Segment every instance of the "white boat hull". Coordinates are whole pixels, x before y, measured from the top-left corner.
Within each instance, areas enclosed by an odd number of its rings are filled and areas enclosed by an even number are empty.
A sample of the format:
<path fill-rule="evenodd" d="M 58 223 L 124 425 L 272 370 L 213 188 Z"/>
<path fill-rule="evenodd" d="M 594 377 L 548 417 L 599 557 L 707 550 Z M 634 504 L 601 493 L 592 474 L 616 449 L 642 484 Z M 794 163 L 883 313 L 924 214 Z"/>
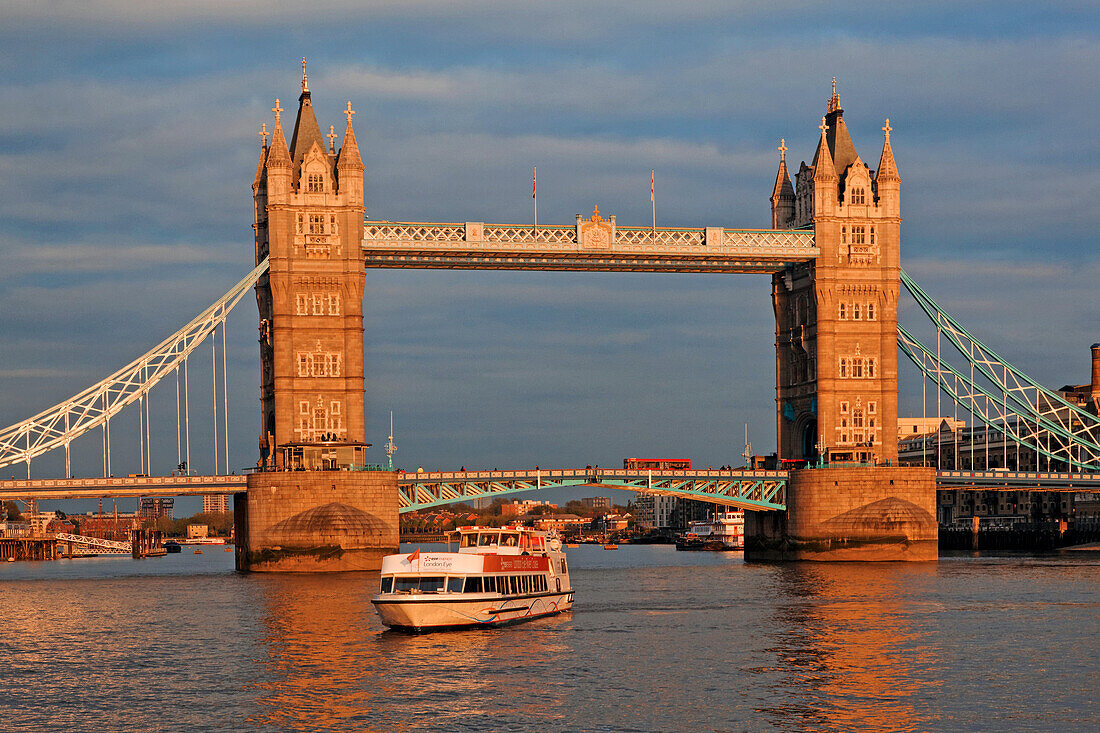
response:
<path fill-rule="evenodd" d="M 468 627 L 490 627 L 527 621 L 571 610 L 573 603 L 573 591 L 568 591 L 515 597 L 503 597 L 497 594 L 380 594 L 373 597 L 372 601 L 384 624 L 392 628 L 418 631 Z"/>

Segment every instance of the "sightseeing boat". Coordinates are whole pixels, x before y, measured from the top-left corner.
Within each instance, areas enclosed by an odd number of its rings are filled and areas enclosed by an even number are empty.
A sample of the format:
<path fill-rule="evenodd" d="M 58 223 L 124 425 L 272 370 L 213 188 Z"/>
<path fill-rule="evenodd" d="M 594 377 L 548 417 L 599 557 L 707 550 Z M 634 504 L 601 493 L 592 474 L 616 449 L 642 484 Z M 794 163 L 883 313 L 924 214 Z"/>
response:
<path fill-rule="evenodd" d="M 744 528 L 745 522 L 743 510 L 718 512 L 713 519 L 691 522 L 687 531 L 677 538 L 676 550 L 701 550 L 724 551 L 744 549 Z"/>
<path fill-rule="evenodd" d="M 566 558 L 559 539 L 547 536 L 546 532 L 519 526 L 493 527 L 462 527 L 448 535 L 448 552 L 422 552 L 419 548 L 410 554 L 387 555 L 382 561 L 380 591 L 371 599 L 383 623 L 391 628 L 415 631 L 422 631 L 481 626 L 498 626 L 526 621 L 563 612 L 573 607 L 573 593 Z M 451 551 L 451 543 L 457 543 L 457 551 Z"/>

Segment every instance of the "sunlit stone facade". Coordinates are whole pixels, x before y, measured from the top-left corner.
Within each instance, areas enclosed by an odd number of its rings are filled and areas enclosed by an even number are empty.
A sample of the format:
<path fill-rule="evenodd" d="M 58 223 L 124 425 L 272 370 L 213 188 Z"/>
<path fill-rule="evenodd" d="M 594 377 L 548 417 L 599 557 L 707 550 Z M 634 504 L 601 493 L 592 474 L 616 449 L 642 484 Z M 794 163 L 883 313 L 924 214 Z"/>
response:
<path fill-rule="evenodd" d="M 812 228 L 821 255 L 814 261 L 791 266 L 773 276 L 773 301 L 776 323 L 778 451 L 783 458 L 813 458 L 824 452 L 834 461 L 897 461 L 897 306 L 900 284 L 900 183 L 891 148 L 889 120 L 884 127 L 885 138 L 877 170 L 870 170 L 857 153 L 846 127 L 834 86 L 812 164 L 801 163 L 792 187 L 785 161 L 786 145 L 780 145 L 781 162 L 771 200 L 774 228 Z"/>
<path fill-rule="evenodd" d="M 262 424 L 260 434 L 261 461 L 270 464 L 282 459 L 276 447 L 293 443 L 364 442 L 364 404 L 362 318 L 364 266 L 360 243 L 363 231 L 363 167 L 353 129 L 350 102 L 342 147 L 337 152 L 333 128 L 323 137 L 316 119 L 305 77 L 290 146 L 284 137 L 278 100 L 275 109 L 275 125 L 270 145 L 266 144 L 266 128 L 261 134 L 264 142 L 254 182 L 256 262 L 270 256 L 270 270 L 256 286 L 260 330 Z"/>

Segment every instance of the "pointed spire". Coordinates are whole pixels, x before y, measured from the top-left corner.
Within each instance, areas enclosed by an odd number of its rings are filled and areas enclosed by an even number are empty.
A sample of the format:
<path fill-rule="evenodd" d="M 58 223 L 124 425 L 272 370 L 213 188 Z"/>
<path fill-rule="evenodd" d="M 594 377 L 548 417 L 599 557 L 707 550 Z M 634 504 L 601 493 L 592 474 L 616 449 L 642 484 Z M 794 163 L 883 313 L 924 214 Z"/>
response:
<path fill-rule="evenodd" d="M 772 216 L 772 228 L 777 229 L 784 229 L 791 225 L 795 214 L 795 195 L 785 160 L 785 154 L 787 150 L 785 139 L 781 139 L 781 143 L 778 148 L 780 159 L 777 175 L 771 198 Z"/>
<path fill-rule="evenodd" d="M 308 78 L 306 72 L 306 58 L 302 56 L 301 66 L 302 64 L 302 73 L 301 90 L 303 93 L 308 92 Z"/>
<path fill-rule="evenodd" d="M 833 162 L 835 172 L 842 177 L 850 164 L 856 161 L 858 155 L 850 136 L 843 118 L 843 110 L 840 106 L 839 97 L 836 91 L 836 78 L 833 76 L 831 97 L 828 102 L 828 109 L 826 117 L 826 123 L 829 127 L 827 138 L 828 145 Z"/>
<path fill-rule="evenodd" d="M 330 132 L 326 136 L 329 140 L 329 153 L 334 155 L 335 151 L 334 143 L 337 136 L 334 131 L 334 126 L 330 124 Z"/>
<path fill-rule="evenodd" d="M 793 199 L 794 193 L 785 160 L 785 154 L 788 148 L 785 145 L 785 139 L 781 139 L 781 143 L 777 150 L 780 152 L 780 161 L 772 197 L 773 203 L 789 195 Z"/>
<path fill-rule="evenodd" d="M 836 180 L 837 176 L 827 139 L 827 131 L 829 128 L 826 122 L 826 118 L 823 116 L 821 125 L 819 127 L 821 134 L 818 147 L 813 162 L 813 180 Z"/>
<path fill-rule="evenodd" d="M 293 162 L 295 181 L 299 177 L 302 160 L 315 143 L 322 152 L 326 149 L 311 101 L 311 96 L 304 71 L 305 60 L 303 57 L 303 69 L 302 90 L 299 100 L 300 104 L 296 119 L 290 147 L 290 156 Z"/>
<path fill-rule="evenodd" d="M 254 177 L 253 190 L 256 191 L 263 180 L 263 175 L 266 163 L 268 153 L 267 140 L 268 133 L 266 127 L 266 123 L 263 123 L 258 134 L 261 140 L 261 149 L 256 172 Z"/>
<path fill-rule="evenodd" d="M 273 132 L 271 145 L 268 151 L 267 160 L 268 167 L 290 167 L 291 161 L 281 124 L 281 114 L 283 110 L 280 105 L 279 99 L 275 99 L 275 106 L 271 109 L 275 114 L 275 127 Z"/>
<path fill-rule="evenodd" d="M 884 143 L 876 175 L 876 182 L 889 181 L 900 181 L 890 142 L 890 135 L 891 129 L 889 118 L 886 118 L 885 123 L 882 129 L 884 133 Z"/>
<path fill-rule="evenodd" d="M 342 147 L 339 154 L 337 165 L 337 170 L 344 171 L 363 171 L 363 166 L 352 123 L 352 118 L 356 113 L 348 100 L 345 111 L 347 122 Z"/>

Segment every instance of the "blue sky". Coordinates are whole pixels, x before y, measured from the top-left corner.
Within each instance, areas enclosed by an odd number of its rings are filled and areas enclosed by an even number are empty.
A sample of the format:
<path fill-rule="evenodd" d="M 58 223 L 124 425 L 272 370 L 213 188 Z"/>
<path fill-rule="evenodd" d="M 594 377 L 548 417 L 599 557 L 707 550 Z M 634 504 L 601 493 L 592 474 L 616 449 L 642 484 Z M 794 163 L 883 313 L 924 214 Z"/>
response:
<path fill-rule="evenodd" d="M 540 221 L 567 223 L 596 205 L 625 224 L 649 221 L 648 173 L 656 169 L 659 225 L 766 227 L 779 138 L 786 138 L 794 164 L 811 157 L 833 75 L 857 149 L 872 166 L 877 160 L 887 116 L 903 185 L 903 262 L 912 275 L 977 334 L 1020 367 L 1052 386 L 1088 379 L 1088 345 L 1097 340 L 1100 120 L 1100 14 L 1095 3 L 859 3 L 319 2 L 235 3 L 9 2 L 0 13 L 0 344 L 0 425 L 14 423 L 92 384 L 181 326 L 246 273 L 251 259 L 251 182 L 258 150 L 256 131 L 278 96 L 293 111 L 301 56 L 309 58 L 310 84 L 322 126 L 341 123 L 344 101 L 351 99 L 364 165 L 368 216 L 396 220 L 528 222 L 531 165 L 540 166 Z M 758 452 L 774 450 L 774 334 L 766 276 L 370 271 L 365 299 L 368 439 L 381 446 L 389 409 L 395 411 L 399 463 L 407 467 L 612 465 L 632 455 L 686 456 L 706 466 L 738 461 L 745 422 Z M 258 421 L 255 311 L 247 298 L 234 313 L 229 330 L 231 464 L 253 464 Z M 171 389 L 152 403 L 162 429 L 154 471 L 175 464 L 175 414 Z M 209 394 L 195 392 L 194 444 L 209 446 Z M 921 411 L 917 375 L 903 364 L 902 414 Z M 115 473 L 137 462 L 136 422 L 131 443 L 116 438 Z M 97 436 L 75 448 L 89 475 L 100 465 Z M 57 459 L 43 459 L 35 475 L 60 472 Z M 207 447 L 191 464 L 212 464 Z"/>

